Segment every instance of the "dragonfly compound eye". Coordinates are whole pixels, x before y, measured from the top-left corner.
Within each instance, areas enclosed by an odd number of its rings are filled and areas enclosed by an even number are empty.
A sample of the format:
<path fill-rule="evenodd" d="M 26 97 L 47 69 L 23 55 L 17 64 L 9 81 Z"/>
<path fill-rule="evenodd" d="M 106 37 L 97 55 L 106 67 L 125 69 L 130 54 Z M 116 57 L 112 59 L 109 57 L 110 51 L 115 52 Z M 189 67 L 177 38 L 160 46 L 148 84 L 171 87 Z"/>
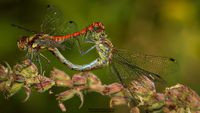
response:
<path fill-rule="evenodd" d="M 100 30 L 100 27 L 98 26 L 94 26 L 94 31 L 96 31 Z"/>
<path fill-rule="evenodd" d="M 28 47 L 28 37 L 27 36 L 23 36 L 17 43 L 19 49 L 22 50 L 26 50 Z"/>

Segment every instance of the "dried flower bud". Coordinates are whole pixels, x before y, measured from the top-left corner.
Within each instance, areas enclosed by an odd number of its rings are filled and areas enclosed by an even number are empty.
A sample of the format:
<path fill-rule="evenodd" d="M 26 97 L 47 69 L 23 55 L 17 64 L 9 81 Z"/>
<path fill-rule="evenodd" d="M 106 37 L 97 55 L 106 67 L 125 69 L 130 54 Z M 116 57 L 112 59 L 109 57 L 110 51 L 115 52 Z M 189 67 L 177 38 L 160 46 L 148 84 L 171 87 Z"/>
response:
<path fill-rule="evenodd" d="M 61 101 L 62 102 L 67 100 L 73 98 L 77 91 L 78 90 L 71 89 L 69 90 L 68 90 L 59 94 L 55 95 L 57 96 L 57 100 Z"/>
<path fill-rule="evenodd" d="M 84 100 L 83 98 L 85 97 L 83 95 L 79 90 L 71 89 L 69 90 L 68 90 L 59 94 L 55 95 L 58 97 L 56 98 L 59 102 L 63 102 L 72 98 L 76 95 L 80 97 L 81 101 L 81 103 L 79 107 L 79 108 L 82 107 Z"/>
<path fill-rule="evenodd" d="M 70 76 L 68 75 L 64 72 L 58 69 L 54 68 L 52 69 L 54 70 L 52 70 L 50 75 L 52 80 L 56 80 L 54 81 L 59 80 L 65 81 L 70 80 L 71 80 Z"/>
<path fill-rule="evenodd" d="M 105 88 L 104 84 L 103 86 L 100 80 L 97 76 L 90 72 L 83 72 L 82 75 L 83 76 L 86 78 L 87 78 L 87 87 L 88 87 L 90 91 L 98 92 L 102 94 L 103 94 L 103 91 Z"/>
<path fill-rule="evenodd" d="M 75 74 L 72 78 L 73 84 L 76 85 L 85 85 L 87 81 L 85 77 L 81 76 L 80 73 L 79 74 Z"/>
<path fill-rule="evenodd" d="M 64 104 L 62 102 L 58 102 L 58 105 L 62 112 L 66 112 L 66 108 Z"/>
<path fill-rule="evenodd" d="M 23 61 L 23 64 L 19 64 L 15 65 L 13 69 L 15 74 L 23 76 L 26 78 L 29 78 L 34 77 L 38 75 L 38 70 L 36 66 L 35 67 L 35 63 L 34 65 L 30 60 L 27 60 Z"/>
<path fill-rule="evenodd" d="M 131 86 L 130 90 L 135 93 L 140 94 L 146 94 L 144 95 L 148 94 L 151 94 L 156 92 L 154 83 L 147 77 L 145 76 L 140 76 L 139 78 L 131 82 Z"/>
<path fill-rule="evenodd" d="M 84 72 L 83 75 L 84 76 L 88 79 L 87 82 L 89 83 L 87 83 L 90 88 L 92 85 L 102 85 L 102 84 L 99 78 L 92 73 L 90 72 Z"/>
<path fill-rule="evenodd" d="M 112 97 L 110 101 L 110 107 L 112 108 L 114 106 L 123 105 L 127 105 L 128 104 L 128 100 L 127 102 L 126 98 L 118 96 L 114 96 L 116 97 Z"/>
<path fill-rule="evenodd" d="M 7 90 L 9 90 L 11 83 L 10 85 L 10 81 L 3 81 L 5 82 L 1 82 L 0 85 L 0 91 L 4 93 L 6 93 Z"/>
<path fill-rule="evenodd" d="M 26 78 L 24 76 L 13 74 L 14 83 L 15 82 L 21 82 L 19 83 L 25 82 Z"/>
<path fill-rule="evenodd" d="M 55 83 L 56 86 L 61 87 L 66 87 L 70 88 L 73 87 L 73 82 L 70 80 L 56 80 Z"/>
<path fill-rule="evenodd" d="M 101 81 L 97 76 L 90 72 L 87 72 L 87 73 L 83 75 L 87 76 L 89 84 L 91 85 L 94 84 L 102 84 Z"/>
<path fill-rule="evenodd" d="M 39 76 L 41 77 L 38 77 L 39 81 L 39 83 L 37 83 L 33 84 L 34 88 L 39 92 L 43 92 L 50 89 L 51 87 L 55 85 L 55 82 L 48 78 L 43 76 Z"/>
<path fill-rule="evenodd" d="M 111 84 L 105 87 L 105 88 L 103 92 L 105 95 L 109 95 L 117 93 L 123 90 L 124 87 L 122 85 L 118 83 L 115 83 Z"/>
<path fill-rule="evenodd" d="M 4 79 L 5 77 L 6 79 L 6 75 L 8 74 L 8 69 L 6 68 L 2 65 L 0 65 L 0 80 Z"/>
<path fill-rule="evenodd" d="M 32 65 L 32 61 L 29 59 L 25 59 L 27 60 L 22 61 L 22 65 L 23 64 L 27 66 Z"/>
<path fill-rule="evenodd" d="M 104 95 L 103 91 L 105 90 L 105 86 L 103 85 L 102 85 L 96 84 L 98 85 L 93 85 L 89 86 L 89 89 L 87 90 L 100 93 L 103 95 Z"/>
<path fill-rule="evenodd" d="M 177 84 L 177 85 L 166 89 L 165 93 L 166 97 L 165 95 L 166 100 L 164 110 L 166 112 L 173 112 L 177 111 L 186 112 L 195 112 L 200 111 L 200 97 L 191 89 L 181 84 Z"/>
<path fill-rule="evenodd" d="M 23 86 L 25 84 L 21 83 L 14 83 L 9 87 L 7 87 L 6 92 L 6 96 L 7 98 L 12 96 L 18 92 Z"/>

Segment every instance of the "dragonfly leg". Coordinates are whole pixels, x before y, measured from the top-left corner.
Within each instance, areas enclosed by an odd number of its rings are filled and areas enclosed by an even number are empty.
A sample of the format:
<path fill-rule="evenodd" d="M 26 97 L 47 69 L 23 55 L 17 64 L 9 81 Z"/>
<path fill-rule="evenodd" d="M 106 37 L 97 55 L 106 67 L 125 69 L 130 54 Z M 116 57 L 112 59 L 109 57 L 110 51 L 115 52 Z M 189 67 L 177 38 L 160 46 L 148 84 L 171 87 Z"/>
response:
<path fill-rule="evenodd" d="M 50 60 L 45 56 L 41 53 L 39 55 L 46 60 L 48 64 L 50 64 Z"/>
<path fill-rule="evenodd" d="M 37 61 L 39 65 L 40 69 L 40 74 L 42 74 L 43 68 L 42 70 L 42 65 L 39 55 L 37 55 Z"/>
<path fill-rule="evenodd" d="M 96 45 L 93 46 L 87 50 L 85 51 L 81 51 L 81 55 L 85 55 L 86 54 L 95 48 L 96 48 Z"/>
<path fill-rule="evenodd" d="M 77 44 L 79 52 L 81 55 L 85 55 L 86 54 L 96 47 L 95 45 L 90 48 L 86 50 L 83 50 L 83 48 L 81 46 L 79 39 L 75 39 L 77 40 Z"/>
<path fill-rule="evenodd" d="M 83 50 L 81 46 L 80 41 L 78 38 L 75 38 L 77 43 L 76 43 L 80 54 L 82 55 L 82 52 Z"/>
<path fill-rule="evenodd" d="M 41 53 L 39 55 L 44 59 L 46 60 L 48 64 L 47 63 L 43 69 L 44 69 L 44 70 L 48 68 L 47 67 L 50 65 L 47 65 L 51 63 L 49 59 Z M 44 75 L 45 70 L 44 72 L 43 70 L 43 74 Z"/>
<path fill-rule="evenodd" d="M 9 66 L 8 62 L 5 62 L 6 65 L 8 69 L 8 73 L 10 74 L 12 70 L 10 64 Z"/>
<path fill-rule="evenodd" d="M 29 57 L 30 53 L 27 51 L 29 50 L 26 50 L 25 58 L 29 58 L 30 56 Z"/>
<path fill-rule="evenodd" d="M 91 36 L 92 32 L 90 31 L 88 31 L 84 36 L 84 42 L 89 43 L 94 43 L 94 42 L 91 38 Z"/>
<path fill-rule="evenodd" d="M 79 51 L 79 52 L 81 55 L 85 55 L 86 54 L 92 50 L 96 47 L 95 45 L 90 48 L 86 50 L 83 50 L 82 45 L 81 47 L 80 40 L 77 38 L 76 37 L 77 44 Z M 84 42 L 89 43 L 95 43 L 93 41 L 89 40 L 89 38 L 90 32 L 87 32 L 84 37 Z"/>
<path fill-rule="evenodd" d="M 32 52 L 31 51 L 30 56 L 31 61 L 33 61 L 34 53 Z"/>

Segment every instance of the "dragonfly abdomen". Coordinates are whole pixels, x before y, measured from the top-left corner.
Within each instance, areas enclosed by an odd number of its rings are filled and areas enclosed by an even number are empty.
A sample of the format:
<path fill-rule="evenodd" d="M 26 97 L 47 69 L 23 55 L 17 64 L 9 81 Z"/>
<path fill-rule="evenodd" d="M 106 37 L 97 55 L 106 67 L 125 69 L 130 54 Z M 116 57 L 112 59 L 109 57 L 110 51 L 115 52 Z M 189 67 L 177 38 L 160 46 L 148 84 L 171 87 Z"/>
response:
<path fill-rule="evenodd" d="M 95 22 L 93 23 L 87 27 L 78 32 L 75 32 L 75 33 L 62 36 L 52 36 L 51 39 L 57 42 L 61 42 L 66 40 L 70 38 L 78 37 L 79 36 L 84 35 L 88 32 L 90 31 L 91 32 L 97 31 L 100 32 L 104 30 L 104 25 L 100 22 Z"/>

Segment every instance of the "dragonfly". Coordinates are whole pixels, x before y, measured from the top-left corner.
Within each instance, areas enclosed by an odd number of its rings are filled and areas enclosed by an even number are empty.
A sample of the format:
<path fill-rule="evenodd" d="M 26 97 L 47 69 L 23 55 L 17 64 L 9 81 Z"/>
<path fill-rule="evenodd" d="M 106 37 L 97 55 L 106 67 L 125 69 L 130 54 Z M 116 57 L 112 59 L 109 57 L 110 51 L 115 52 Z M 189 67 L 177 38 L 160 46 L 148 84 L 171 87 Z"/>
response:
<path fill-rule="evenodd" d="M 144 54 L 135 52 L 131 52 L 126 50 L 121 50 L 114 47 L 111 41 L 107 38 L 107 34 L 105 33 L 105 29 L 104 25 L 100 22 L 95 22 L 80 31 L 69 34 L 66 34 L 67 28 L 64 27 L 73 22 L 61 23 L 58 10 L 54 8 L 50 8 L 49 14 L 45 16 L 44 22 L 41 26 L 41 33 L 37 33 L 32 36 L 26 36 L 21 38 L 18 42 L 18 47 L 23 50 L 25 50 L 29 53 L 38 53 L 40 50 L 47 49 L 54 54 L 59 61 L 64 64 L 69 68 L 73 70 L 80 71 L 89 71 L 104 67 L 110 67 L 111 71 L 115 74 L 124 87 L 129 89 L 131 81 L 135 79 L 135 77 L 143 75 L 149 78 L 154 81 L 163 81 L 161 76 L 167 67 L 175 67 L 172 65 L 176 65 L 176 60 L 172 58 L 149 55 Z M 75 64 L 71 62 L 62 55 L 58 48 L 62 48 L 62 43 L 66 42 L 70 39 L 76 38 L 80 36 L 83 36 L 86 43 L 90 43 L 95 44 L 91 48 L 82 53 L 86 54 L 95 48 L 99 56 L 93 61 L 87 64 L 81 65 Z M 132 95 L 131 90 L 127 90 L 131 93 Z M 130 97 L 133 98 L 133 96 Z"/>
<path fill-rule="evenodd" d="M 79 52 L 82 54 L 84 53 L 81 48 L 79 41 L 76 37 L 82 36 L 86 36 L 88 32 L 98 31 L 99 32 L 105 29 L 101 22 L 94 22 L 90 25 L 88 27 L 84 28 L 78 32 L 74 32 L 77 28 L 77 26 L 75 22 L 73 21 L 66 21 L 64 20 L 62 12 L 57 8 L 55 6 L 49 5 L 48 5 L 46 9 L 46 13 L 44 16 L 43 23 L 42 21 L 41 28 L 41 32 L 36 32 L 25 28 L 18 25 L 14 25 L 13 23 L 13 26 L 18 28 L 23 29 L 32 33 L 34 33 L 34 35 L 30 36 L 25 36 L 21 37 L 19 41 L 17 43 L 19 49 L 25 51 L 26 51 L 27 55 L 26 56 L 32 60 L 34 60 L 34 59 L 39 63 L 41 71 L 42 69 L 42 67 L 40 57 L 41 57 L 50 62 L 47 57 L 46 57 L 41 53 L 41 49 L 42 50 L 53 48 L 60 48 L 63 50 L 67 48 L 71 48 L 68 46 L 67 45 L 65 46 L 60 43 L 67 42 L 68 45 L 70 44 L 70 39 L 76 39 L 76 41 L 78 41 Z"/>
<path fill-rule="evenodd" d="M 134 96 L 133 91 L 130 90 L 131 86 L 131 82 L 135 79 L 140 76 L 145 76 L 149 78 L 150 80 L 162 83 L 166 81 L 161 77 L 161 75 L 166 74 L 169 68 L 175 68 L 177 65 L 177 61 L 173 58 L 150 55 L 149 55 L 137 52 L 133 52 L 126 50 L 121 50 L 114 47 L 112 43 L 107 37 L 105 30 L 103 30 L 99 32 L 94 31 L 89 33 L 91 35 L 87 37 L 85 37 L 85 42 L 88 43 L 93 43 L 94 45 L 88 50 L 96 49 L 96 51 L 99 57 L 97 58 L 93 61 L 87 64 L 82 65 L 76 64 L 73 63 L 64 57 L 57 48 L 50 49 L 51 52 L 56 56 L 58 60 L 64 64 L 69 68 L 73 70 L 80 71 L 89 71 L 105 67 L 110 67 L 110 70 L 116 75 L 118 79 L 121 83 L 127 90 L 130 99 L 134 104 Z"/>

